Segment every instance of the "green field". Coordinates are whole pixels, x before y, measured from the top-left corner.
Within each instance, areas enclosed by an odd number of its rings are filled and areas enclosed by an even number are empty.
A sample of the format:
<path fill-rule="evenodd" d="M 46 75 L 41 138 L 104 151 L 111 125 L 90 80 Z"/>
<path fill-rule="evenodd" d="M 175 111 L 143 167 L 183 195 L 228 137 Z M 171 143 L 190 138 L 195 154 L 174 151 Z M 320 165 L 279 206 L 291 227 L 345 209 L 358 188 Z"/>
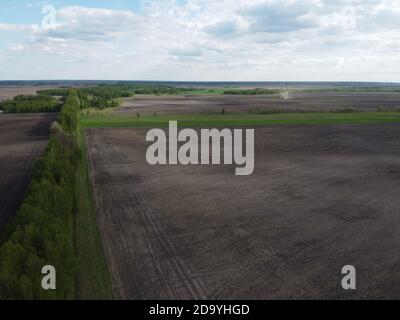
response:
<path fill-rule="evenodd" d="M 291 113 L 269 114 L 233 114 L 179 115 L 143 116 L 139 118 L 135 116 L 120 116 L 108 114 L 106 115 L 82 116 L 81 123 L 84 128 L 121 127 L 163 127 L 168 126 L 168 121 L 173 120 L 178 121 L 178 125 L 186 127 L 241 126 L 289 125 L 317 125 L 340 124 L 364 124 L 395 123 L 400 122 L 400 112 L 357 112 L 353 113 Z"/>

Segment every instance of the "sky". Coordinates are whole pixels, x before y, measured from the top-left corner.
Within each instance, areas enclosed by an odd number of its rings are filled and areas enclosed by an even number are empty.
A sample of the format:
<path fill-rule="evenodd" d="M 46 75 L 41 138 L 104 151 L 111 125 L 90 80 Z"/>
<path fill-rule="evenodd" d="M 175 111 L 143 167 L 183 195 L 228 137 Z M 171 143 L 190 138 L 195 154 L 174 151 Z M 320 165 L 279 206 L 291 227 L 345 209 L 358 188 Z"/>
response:
<path fill-rule="evenodd" d="M 0 0 L 0 80 L 87 79 L 199 81 L 369 81 L 400 82 L 400 0 L 150 0 L 60 0 L 48 1 Z"/>

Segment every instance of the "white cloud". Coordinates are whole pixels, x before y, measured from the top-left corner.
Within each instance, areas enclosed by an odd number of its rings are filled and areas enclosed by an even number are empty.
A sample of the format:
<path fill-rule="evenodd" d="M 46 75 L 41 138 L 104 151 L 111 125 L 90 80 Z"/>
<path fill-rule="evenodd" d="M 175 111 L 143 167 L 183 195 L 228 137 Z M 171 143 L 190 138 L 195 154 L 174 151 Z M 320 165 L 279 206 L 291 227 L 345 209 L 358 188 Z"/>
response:
<path fill-rule="evenodd" d="M 43 37 L 65 39 L 89 41 L 112 40 L 116 37 L 139 29 L 141 24 L 141 19 L 130 11 L 121 11 L 105 9 L 89 8 L 73 6 L 63 8 L 57 11 L 57 17 L 55 26 L 53 28 L 43 29 L 38 34 Z"/>
<path fill-rule="evenodd" d="M 7 48 L 11 51 L 22 51 L 26 48 L 21 44 L 12 44 Z"/>
<path fill-rule="evenodd" d="M 250 21 L 250 30 L 256 32 L 286 32 L 295 31 L 315 27 L 317 26 L 317 22 L 312 13 L 313 6 L 317 4 L 317 1 L 305 0 L 301 1 L 279 0 L 274 0 L 255 4 L 241 10 L 241 15 Z"/>
<path fill-rule="evenodd" d="M 169 55 L 170 54 L 176 57 L 197 57 L 202 56 L 203 53 L 201 49 L 193 47 L 177 47 L 179 48 L 175 48 L 169 51 Z"/>
<path fill-rule="evenodd" d="M 19 43 L 13 41 L 7 45 L 8 51 L 17 53 L 25 50 L 33 55 L 24 62 L 40 64 L 49 61 L 58 61 L 60 65 L 80 75 L 86 72 L 86 78 L 102 77 L 127 79 L 220 80 L 310 80 L 328 77 L 324 80 L 400 80 L 398 69 L 400 34 L 400 0 L 248 0 L 244 1 L 230 0 L 188 0 L 183 4 L 172 1 L 149 1 L 140 13 L 128 11 L 71 6 L 58 9 L 55 28 L 43 29 L 36 25 L 0 24 L 0 32 L 19 32 L 27 36 Z M 47 78 L 46 74 L 39 73 L 47 68 L 37 68 L 37 74 L 26 74 L 26 78 Z M 15 62 L 17 57 L 9 56 L 9 60 Z M 12 64 L 8 64 L 10 77 Z M 383 75 L 379 66 L 386 71 Z"/>
<path fill-rule="evenodd" d="M 10 32 L 34 32 L 38 30 L 39 30 L 39 26 L 35 24 L 31 25 L 27 25 L 13 24 L 0 23 L 0 33 L 1 31 Z"/>

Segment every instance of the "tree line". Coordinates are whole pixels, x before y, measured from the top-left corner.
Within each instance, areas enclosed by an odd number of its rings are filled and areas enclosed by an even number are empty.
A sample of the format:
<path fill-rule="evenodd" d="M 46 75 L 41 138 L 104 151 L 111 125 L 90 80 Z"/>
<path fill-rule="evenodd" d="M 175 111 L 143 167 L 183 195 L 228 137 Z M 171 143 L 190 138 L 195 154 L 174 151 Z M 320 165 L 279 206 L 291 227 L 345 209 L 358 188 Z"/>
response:
<path fill-rule="evenodd" d="M 70 90 L 60 113 L 59 120 L 52 125 L 50 140 L 43 155 L 35 164 L 32 178 L 24 200 L 15 218 L 7 227 L 0 237 L 0 299 L 73 299 L 75 292 L 75 279 L 78 268 L 78 262 L 74 250 L 74 233 L 73 224 L 76 205 L 75 186 L 76 170 L 80 156 L 76 138 L 80 105 L 78 94 L 76 90 Z M 57 290 L 44 291 L 41 286 L 41 268 L 48 263 L 56 268 L 57 276 Z"/>
<path fill-rule="evenodd" d="M 198 90 L 200 91 L 200 89 L 186 88 L 175 87 L 165 86 L 143 86 L 134 89 L 134 93 L 137 94 L 144 94 L 165 95 L 180 95 L 190 93 L 192 93 Z"/>
<path fill-rule="evenodd" d="M 54 97 L 46 95 L 17 95 L 13 99 L 9 99 L 0 103 L 0 110 L 6 113 L 29 113 L 52 112 L 58 112 L 61 108 L 61 104 Z"/>
<path fill-rule="evenodd" d="M 77 90 L 77 94 L 81 104 L 81 109 L 91 108 L 100 109 L 115 107 L 119 106 L 119 102 L 118 98 L 123 97 L 127 97 L 133 95 L 133 92 L 128 92 L 125 87 L 115 86 L 103 86 L 99 87 L 92 87 L 76 89 Z M 42 90 L 38 92 L 43 95 L 53 96 L 59 96 L 65 99 L 66 95 L 66 89 L 61 88 L 57 89 Z"/>
<path fill-rule="evenodd" d="M 53 96 L 67 97 L 69 94 L 71 89 L 69 88 L 57 88 L 55 89 L 51 89 L 39 90 L 36 92 L 40 95 Z"/>
<path fill-rule="evenodd" d="M 233 95 L 237 94 L 244 95 L 263 95 L 276 94 L 280 92 L 277 90 L 260 88 L 256 88 L 254 89 L 238 89 L 224 90 L 224 94 L 228 94 Z"/>
<path fill-rule="evenodd" d="M 130 97 L 136 94 L 169 95 L 178 95 L 196 92 L 197 91 L 203 92 L 205 89 L 186 88 L 162 85 L 131 84 L 127 84 L 123 85 L 101 85 L 94 87 L 79 88 L 79 92 L 87 95 L 90 99 L 95 98 L 102 100 L 93 99 L 93 104 L 95 105 L 97 101 L 105 102 L 104 98 L 110 101 L 123 97 Z M 61 89 L 53 89 L 37 91 L 41 94 L 56 96 L 66 96 L 67 89 L 59 88 Z"/>

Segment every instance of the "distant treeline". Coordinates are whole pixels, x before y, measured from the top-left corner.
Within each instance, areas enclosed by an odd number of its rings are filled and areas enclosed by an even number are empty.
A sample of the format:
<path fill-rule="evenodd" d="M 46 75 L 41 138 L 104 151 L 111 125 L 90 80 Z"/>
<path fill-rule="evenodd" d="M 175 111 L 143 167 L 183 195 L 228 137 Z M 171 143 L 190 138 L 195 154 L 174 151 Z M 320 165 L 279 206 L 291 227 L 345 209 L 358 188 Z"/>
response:
<path fill-rule="evenodd" d="M 132 89 L 130 87 L 126 86 L 99 86 L 97 87 L 92 87 L 84 88 L 80 89 L 80 91 L 94 97 L 99 97 L 107 99 L 115 99 L 121 97 L 129 97 L 133 95 Z"/>
<path fill-rule="evenodd" d="M 133 85 L 102 85 L 95 87 L 80 88 L 79 90 L 80 94 L 84 94 L 88 96 L 89 101 L 93 98 L 100 98 L 104 99 L 111 100 L 123 97 L 130 97 L 136 94 L 169 95 L 177 95 L 193 93 L 199 92 L 203 92 L 205 89 L 184 88 L 169 86 L 148 85 L 138 84 Z M 68 94 L 68 90 L 60 88 L 61 89 L 55 89 L 43 90 L 37 92 L 44 95 L 57 96 L 64 96 Z M 104 100 L 100 101 L 104 103 Z"/>
<path fill-rule="evenodd" d="M 78 264 L 74 250 L 74 233 L 73 224 L 76 205 L 75 186 L 76 170 L 80 155 L 77 146 L 76 135 L 78 123 L 78 114 L 80 107 L 78 93 L 74 90 L 70 90 L 60 113 L 59 122 L 52 125 L 51 138 L 43 156 L 36 162 L 32 179 L 25 198 L 13 222 L 10 223 L 0 238 L 0 299 L 73 299 L 75 292 L 75 280 Z M 57 282 L 57 290 L 42 290 L 41 283 L 42 277 L 41 270 L 44 265 L 51 265 L 56 268 Z"/>
<path fill-rule="evenodd" d="M 128 87 L 122 86 L 101 86 L 97 87 L 93 87 L 83 88 L 77 89 L 77 94 L 81 103 L 81 109 L 92 108 L 101 109 L 113 107 L 117 107 L 119 104 L 118 98 L 123 97 L 128 97 L 133 95 L 133 92 L 129 91 Z M 60 88 L 59 89 L 55 89 L 43 90 L 37 92 L 42 95 L 66 97 L 70 89 Z"/>
<path fill-rule="evenodd" d="M 79 88 L 79 93 L 88 95 L 88 101 L 93 100 L 93 107 L 97 108 L 106 101 L 104 99 L 111 100 L 123 97 L 129 97 L 136 94 L 151 95 L 175 95 L 194 94 L 198 93 L 201 94 L 208 93 L 212 94 L 214 93 L 233 94 L 256 95 L 263 95 L 280 93 L 278 90 L 260 88 L 250 89 L 220 89 L 216 90 L 212 89 L 196 88 L 186 88 L 162 85 L 153 85 L 135 84 L 133 85 L 102 85 L 95 87 Z M 57 89 L 43 90 L 38 92 L 41 94 L 56 96 L 65 96 L 69 92 L 65 89 Z M 99 100 L 93 98 L 100 98 L 104 100 Z"/>
<path fill-rule="evenodd" d="M 152 87 L 150 86 L 141 86 L 143 87 L 135 88 L 133 93 L 138 94 L 144 94 L 165 95 L 179 95 L 191 93 L 198 91 L 202 91 L 200 89 L 186 88 L 173 87 L 161 86 Z"/>
<path fill-rule="evenodd" d="M 40 95 L 53 96 L 58 96 L 65 97 L 69 95 L 71 89 L 69 88 L 59 88 L 57 89 L 51 89 L 39 90 L 36 92 Z"/>
<path fill-rule="evenodd" d="M 224 90 L 224 94 L 228 94 L 235 95 L 233 94 L 248 95 L 264 95 L 275 94 L 279 93 L 279 90 L 266 89 L 262 88 L 257 88 L 253 89 L 238 89 Z"/>
<path fill-rule="evenodd" d="M 110 96 L 104 95 L 94 95 L 87 92 L 83 90 L 79 90 L 78 93 L 81 103 L 81 107 L 82 109 L 91 108 L 100 109 L 111 108 L 119 106 L 119 101 L 118 99 Z"/>
<path fill-rule="evenodd" d="M 1 102 L 0 103 L 0 109 L 6 113 L 29 113 L 52 112 L 58 112 L 61 108 L 61 104 L 54 98 L 50 96 L 44 95 L 19 95 L 10 100 L 11 99 Z"/>

